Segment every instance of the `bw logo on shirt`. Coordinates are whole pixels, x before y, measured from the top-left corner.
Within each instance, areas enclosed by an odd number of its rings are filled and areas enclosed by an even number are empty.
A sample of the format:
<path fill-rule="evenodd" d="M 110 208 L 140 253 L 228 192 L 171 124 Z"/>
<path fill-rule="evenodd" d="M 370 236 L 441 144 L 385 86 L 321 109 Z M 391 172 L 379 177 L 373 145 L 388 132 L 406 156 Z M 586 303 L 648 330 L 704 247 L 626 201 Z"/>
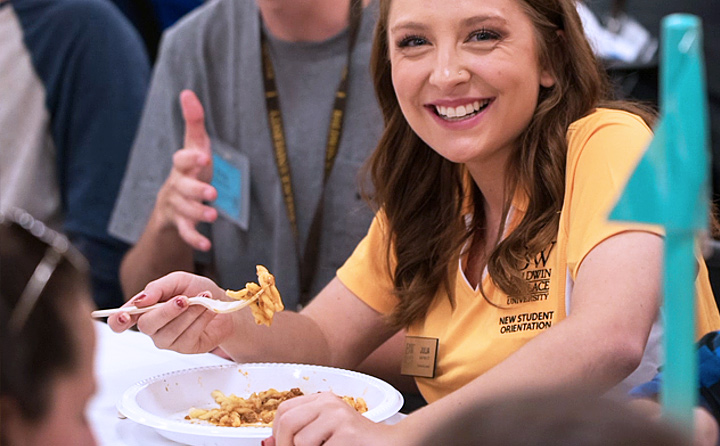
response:
<path fill-rule="evenodd" d="M 527 255 L 525 264 L 521 265 L 520 272 L 528 287 L 527 293 L 519 296 L 507 296 L 507 306 L 526 304 L 512 309 L 506 308 L 503 314 L 499 315 L 499 331 L 502 336 L 514 333 L 544 330 L 551 327 L 556 315 L 551 302 L 548 302 L 552 272 L 550 257 L 556 242 L 552 242 L 549 247 L 536 255 Z M 508 314 L 521 309 L 522 313 Z"/>
<path fill-rule="evenodd" d="M 549 247 L 534 256 L 528 256 L 525 264 L 520 269 L 523 278 L 529 286 L 529 293 L 521 296 L 507 296 L 507 305 L 512 305 L 530 302 L 542 301 L 547 300 L 549 294 L 552 269 L 548 265 L 548 260 L 556 243 L 554 240 Z"/>

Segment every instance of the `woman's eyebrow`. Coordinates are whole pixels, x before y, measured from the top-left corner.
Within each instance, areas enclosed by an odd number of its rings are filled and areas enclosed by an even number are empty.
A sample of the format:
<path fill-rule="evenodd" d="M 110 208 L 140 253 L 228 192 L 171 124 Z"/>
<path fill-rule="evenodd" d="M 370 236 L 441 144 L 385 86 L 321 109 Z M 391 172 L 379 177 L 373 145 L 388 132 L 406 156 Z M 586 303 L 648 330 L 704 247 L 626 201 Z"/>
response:
<path fill-rule="evenodd" d="M 468 17 L 461 21 L 462 26 L 467 27 L 475 26 L 487 22 L 497 22 L 501 24 L 507 24 L 507 20 L 501 16 L 496 14 L 485 14 Z M 390 28 L 390 32 L 394 34 L 403 31 L 423 31 L 427 29 L 427 25 L 421 22 L 414 21 L 408 20 L 410 21 L 402 21 Z"/>
<path fill-rule="evenodd" d="M 394 34 L 403 31 L 411 30 L 414 31 L 422 31 L 427 29 L 427 25 L 419 22 L 411 21 L 405 21 L 397 24 L 393 26 L 389 31 Z"/>
<path fill-rule="evenodd" d="M 463 20 L 462 23 L 464 26 L 468 27 L 476 25 L 487 22 L 498 22 L 501 24 L 507 24 L 507 20 L 500 15 L 492 14 L 486 15 L 479 15 L 470 17 Z"/>

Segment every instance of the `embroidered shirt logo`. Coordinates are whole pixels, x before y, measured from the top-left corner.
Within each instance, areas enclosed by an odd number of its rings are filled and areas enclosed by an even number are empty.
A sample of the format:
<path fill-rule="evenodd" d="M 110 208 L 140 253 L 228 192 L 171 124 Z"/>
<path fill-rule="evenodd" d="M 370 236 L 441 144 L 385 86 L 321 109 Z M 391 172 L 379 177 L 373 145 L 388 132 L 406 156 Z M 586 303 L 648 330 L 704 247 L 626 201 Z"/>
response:
<path fill-rule="evenodd" d="M 534 256 L 528 256 L 525 264 L 520 269 L 523 278 L 529 286 L 529 293 L 521 296 L 507 296 L 507 305 L 519 304 L 529 302 L 542 301 L 547 300 L 550 289 L 550 281 L 552 273 L 552 269 L 548 265 L 550 254 L 556 243 L 554 240 L 549 247 Z"/>

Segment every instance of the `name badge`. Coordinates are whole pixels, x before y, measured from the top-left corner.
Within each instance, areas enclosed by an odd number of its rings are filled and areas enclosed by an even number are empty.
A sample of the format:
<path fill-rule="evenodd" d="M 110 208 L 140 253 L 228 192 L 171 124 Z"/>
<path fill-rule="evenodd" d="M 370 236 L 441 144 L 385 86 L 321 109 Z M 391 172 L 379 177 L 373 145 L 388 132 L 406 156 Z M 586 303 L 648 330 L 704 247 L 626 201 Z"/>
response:
<path fill-rule="evenodd" d="M 404 357 L 401 368 L 401 374 L 410 376 L 430 378 L 435 378 L 435 373 L 439 339 L 435 338 L 411 336 L 406 336 Z"/>
<path fill-rule="evenodd" d="M 212 204 L 220 213 L 240 226 L 244 230 L 248 230 L 250 197 L 250 177 L 249 160 L 245 155 L 216 141 L 213 141 L 213 177 L 211 183 L 216 189 L 218 194 L 217 198 Z"/>

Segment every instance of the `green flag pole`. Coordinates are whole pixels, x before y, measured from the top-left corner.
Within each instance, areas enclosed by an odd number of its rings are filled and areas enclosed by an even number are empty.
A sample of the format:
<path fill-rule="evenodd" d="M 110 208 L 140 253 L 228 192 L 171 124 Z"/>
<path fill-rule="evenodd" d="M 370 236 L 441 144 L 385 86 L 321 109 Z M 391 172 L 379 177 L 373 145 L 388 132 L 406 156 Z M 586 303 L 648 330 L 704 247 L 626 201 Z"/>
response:
<path fill-rule="evenodd" d="M 697 362 L 695 348 L 695 287 L 696 265 L 694 252 L 696 235 L 708 228 L 709 176 L 709 141 L 706 90 L 702 52 L 702 27 L 699 17 L 685 14 L 676 14 L 663 18 L 661 39 L 660 92 L 661 117 L 653 139 L 610 216 L 612 220 L 636 221 L 662 225 L 666 230 L 663 281 L 665 331 L 664 342 L 665 360 L 661 398 L 665 416 L 690 429 L 693 423 L 693 409 L 697 400 Z"/>

